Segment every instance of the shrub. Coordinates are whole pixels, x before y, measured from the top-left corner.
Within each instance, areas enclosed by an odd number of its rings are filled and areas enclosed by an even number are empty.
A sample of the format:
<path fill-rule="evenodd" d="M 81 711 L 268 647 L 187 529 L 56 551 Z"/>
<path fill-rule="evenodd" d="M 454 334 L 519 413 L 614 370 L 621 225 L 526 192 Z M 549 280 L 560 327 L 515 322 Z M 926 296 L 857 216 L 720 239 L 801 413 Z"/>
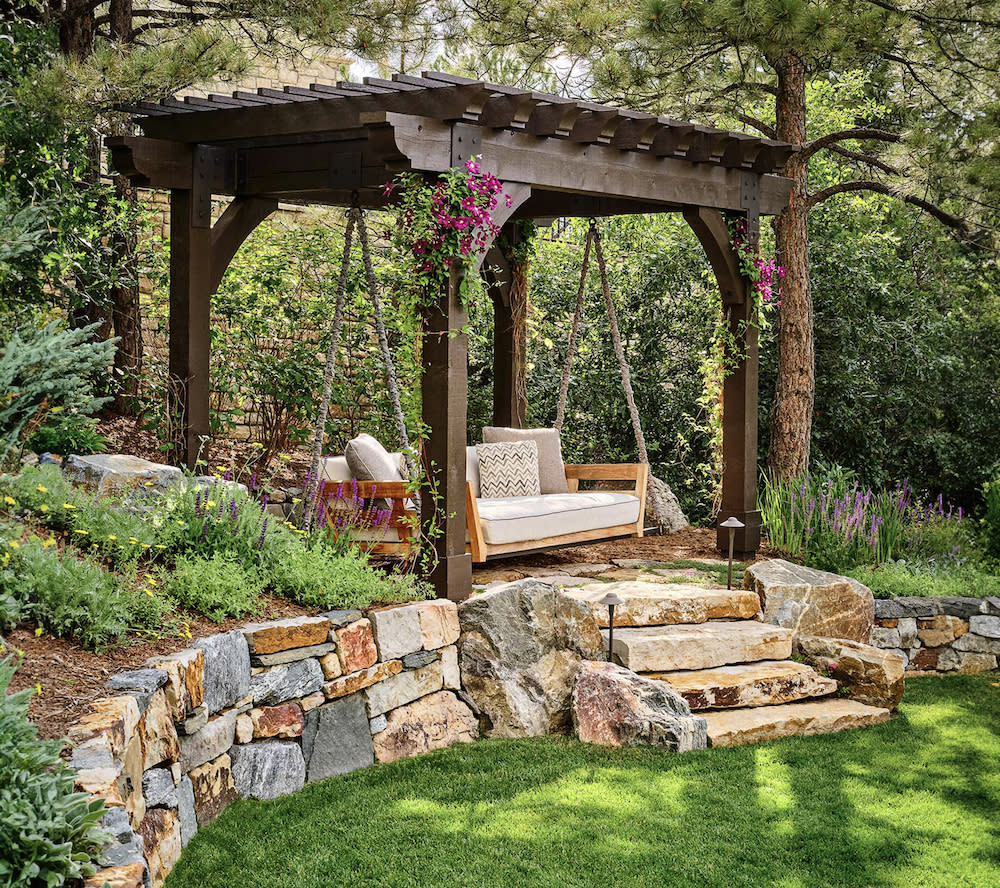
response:
<path fill-rule="evenodd" d="M 26 440 L 25 444 L 28 449 L 38 453 L 50 452 L 62 455 L 71 454 L 92 454 L 105 452 L 110 441 L 96 431 L 97 420 L 77 414 L 61 414 L 60 416 L 47 422 L 31 434 Z"/>
<path fill-rule="evenodd" d="M 97 498 L 81 498 L 78 506 L 70 512 L 74 538 L 78 545 L 109 559 L 119 569 L 135 565 L 143 555 L 150 552 L 157 539 L 154 527 L 144 515 L 117 507 L 113 501 Z"/>
<path fill-rule="evenodd" d="M 40 329 L 28 327 L 14 332 L 0 354 L 0 464 L 5 462 L 24 434 L 65 413 L 88 415 L 100 408 L 108 399 L 94 396 L 94 381 L 110 364 L 117 340 L 92 341 L 97 325 L 73 329 L 60 329 L 58 322 L 52 322 Z"/>
<path fill-rule="evenodd" d="M 98 827 L 105 803 L 73 790 L 74 774 L 60 759 L 61 741 L 38 741 L 36 727 L 27 719 L 27 712 L 32 690 L 7 695 L 7 691 L 16 668 L 11 657 L 0 662 L 0 884 L 8 888 L 33 888 L 62 885 L 68 880 L 87 878 L 97 870 L 91 861 L 108 838 Z"/>
<path fill-rule="evenodd" d="M 86 499 L 64 477 L 58 466 L 47 464 L 25 468 L 20 475 L 0 477 L 0 499 L 4 510 L 23 516 L 30 517 L 55 530 L 70 529 L 73 524 L 73 513 Z"/>
<path fill-rule="evenodd" d="M 902 560 L 878 565 L 859 566 L 847 571 L 847 575 L 853 577 L 869 587 L 876 598 L 952 596 L 987 596 L 1000 594 L 1000 576 L 988 573 L 973 565 L 952 563 L 942 565 L 931 563 L 916 563 Z"/>
<path fill-rule="evenodd" d="M 354 548 L 335 553 L 321 538 L 316 538 L 310 545 L 288 549 L 270 568 L 274 592 L 307 606 L 326 608 L 361 607 L 377 602 L 386 603 L 419 599 L 428 597 L 427 587 L 411 576 L 387 575 L 371 566 L 365 554 Z"/>
<path fill-rule="evenodd" d="M 173 570 L 166 577 L 166 594 L 184 607 L 194 610 L 219 623 L 228 618 L 237 618 L 258 612 L 261 605 L 261 595 L 266 585 L 266 576 L 257 568 L 245 566 L 235 559 L 223 557 L 207 558 L 194 555 L 178 557 Z"/>
<path fill-rule="evenodd" d="M 983 541 L 987 556 L 996 559 L 1000 559 L 1000 473 L 995 478 L 984 486 L 985 511 L 982 523 Z"/>

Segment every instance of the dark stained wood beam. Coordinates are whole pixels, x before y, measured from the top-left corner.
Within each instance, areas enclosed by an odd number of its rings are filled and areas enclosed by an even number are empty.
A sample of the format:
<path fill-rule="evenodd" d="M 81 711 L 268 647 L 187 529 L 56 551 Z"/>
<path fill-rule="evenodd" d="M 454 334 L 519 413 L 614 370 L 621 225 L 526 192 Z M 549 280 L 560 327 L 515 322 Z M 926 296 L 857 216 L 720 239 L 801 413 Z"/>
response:
<path fill-rule="evenodd" d="M 210 292 L 214 294 L 218 289 L 224 275 L 238 249 L 258 225 L 277 209 L 278 201 L 274 199 L 238 197 L 232 201 L 212 228 L 211 249 L 211 276 L 209 282 Z"/>
<path fill-rule="evenodd" d="M 702 208 L 685 212 L 684 216 L 706 251 L 723 295 L 723 305 L 730 334 L 740 353 L 729 357 L 735 358 L 735 368 L 726 374 L 723 384 L 723 459 L 722 500 L 718 519 L 720 523 L 730 517 L 737 517 L 746 526 L 735 533 L 735 550 L 742 554 L 756 553 L 760 545 L 761 520 L 757 505 L 758 373 L 759 332 L 754 320 L 754 305 L 747 292 L 747 282 L 740 276 L 738 260 L 731 246 L 727 227 L 721 213 Z M 728 529 L 718 528 L 717 544 L 722 552 L 728 549 Z"/>

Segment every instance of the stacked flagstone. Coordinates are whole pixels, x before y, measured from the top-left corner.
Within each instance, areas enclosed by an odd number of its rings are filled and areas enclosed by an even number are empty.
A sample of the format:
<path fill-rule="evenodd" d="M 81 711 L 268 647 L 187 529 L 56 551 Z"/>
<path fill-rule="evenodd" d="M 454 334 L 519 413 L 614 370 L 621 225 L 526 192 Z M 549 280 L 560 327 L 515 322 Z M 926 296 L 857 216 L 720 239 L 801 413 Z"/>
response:
<path fill-rule="evenodd" d="M 908 671 L 976 673 L 997 670 L 1000 659 L 1000 596 L 986 597 L 909 597 L 875 601 L 875 626 L 872 633 L 872 643 L 881 649 L 894 651 L 903 657 Z"/>
<path fill-rule="evenodd" d="M 91 704 L 91 711 L 70 730 L 78 788 L 104 799 L 109 809 L 103 823 L 116 840 L 104 853 L 105 868 L 85 884 L 94 888 L 108 882 L 116 888 L 161 885 L 191 837 L 238 798 L 271 799 L 297 790 L 307 783 L 478 737 L 479 721 L 461 697 L 457 647 L 459 625 L 456 604 L 439 599 L 363 614 L 352 610 L 251 625 L 196 641 L 188 650 L 150 660 L 145 668 L 115 675 L 106 685 L 113 695 Z"/>

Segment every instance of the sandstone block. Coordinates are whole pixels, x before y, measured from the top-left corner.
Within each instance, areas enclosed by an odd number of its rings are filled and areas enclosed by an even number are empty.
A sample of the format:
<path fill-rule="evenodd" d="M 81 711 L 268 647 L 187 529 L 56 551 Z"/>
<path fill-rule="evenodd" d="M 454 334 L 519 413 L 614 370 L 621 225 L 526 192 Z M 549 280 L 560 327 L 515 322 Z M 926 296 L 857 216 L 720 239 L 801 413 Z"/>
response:
<path fill-rule="evenodd" d="M 146 663 L 153 668 L 160 669 L 167 673 L 167 680 L 164 686 L 164 690 L 173 720 L 177 722 L 194 713 L 204 702 L 204 653 L 201 649 L 192 648 L 176 653 L 151 659 Z"/>
<path fill-rule="evenodd" d="M 335 651 L 322 656 L 319 660 L 320 664 L 325 679 L 329 680 L 338 677 L 343 674 L 343 671 L 339 656 Z"/>
<path fill-rule="evenodd" d="M 234 747 L 231 753 L 233 781 L 240 796 L 262 799 L 271 799 L 297 791 L 304 786 L 306 769 L 301 749 L 296 742 L 271 741 Z"/>
<path fill-rule="evenodd" d="M 413 604 L 372 612 L 370 616 L 380 660 L 386 661 L 398 658 L 422 649 L 423 643 L 419 612 Z"/>
<path fill-rule="evenodd" d="M 573 682 L 581 660 L 600 658 L 603 645 L 597 624 L 588 606 L 537 580 L 525 579 L 497 587 L 463 602 L 458 609 L 463 633 L 458 647 L 462 684 L 486 731 L 494 736 L 509 737 L 537 736 L 570 728 L 570 704 Z"/>
<path fill-rule="evenodd" d="M 362 695 L 356 694 L 325 705 L 308 714 L 303 735 L 303 751 L 307 764 L 306 776 L 309 783 L 347 773 L 374 764 L 374 754 L 370 726 Z"/>
<path fill-rule="evenodd" d="M 255 705 L 272 705 L 296 698 L 307 696 L 319 690 L 323 685 L 323 672 L 317 660 L 309 659 L 286 665 L 275 666 L 262 673 L 253 676 L 250 682 L 250 694 Z"/>
<path fill-rule="evenodd" d="M 141 739 L 143 754 L 143 771 L 163 763 L 169 764 L 178 760 L 179 754 L 179 741 L 164 690 L 157 690 L 149 699 L 149 703 L 138 724 L 138 735 Z"/>
<path fill-rule="evenodd" d="M 440 662 L 436 661 L 419 669 L 404 671 L 368 688 L 365 693 L 369 717 L 374 717 L 407 704 L 421 697 L 439 690 L 443 687 L 443 675 Z"/>
<path fill-rule="evenodd" d="M 251 654 L 251 664 L 256 667 L 266 667 L 289 664 L 310 658 L 319 658 L 331 654 L 335 649 L 335 644 L 330 642 L 308 647 L 302 647 L 269 654 Z"/>
<path fill-rule="evenodd" d="M 385 718 L 385 727 L 374 735 L 373 742 L 376 761 L 388 762 L 447 746 L 457 742 L 469 742 L 479 737 L 478 721 L 470 708 L 449 691 L 439 691 L 390 712 Z"/>
<path fill-rule="evenodd" d="M 460 635 L 460 628 L 457 605 L 446 598 L 419 602 L 411 606 L 417 610 L 422 638 L 422 645 L 425 650 L 434 650 L 455 643 Z"/>
<path fill-rule="evenodd" d="M 801 636 L 798 641 L 798 647 L 805 656 L 837 662 L 832 671 L 832 676 L 845 687 L 849 697 L 857 702 L 894 711 L 903 695 L 905 661 L 895 652 L 844 640 Z"/>
<path fill-rule="evenodd" d="M 148 811 L 138 831 L 142 837 L 152 886 L 158 888 L 163 884 L 167 875 L 179 858 L 182 850 L 179 820 L 173 811 L 162 808 L 155 808 Z"/>
<path fill-rule="evenodd" d="M 194 642 L 194 647 L 204 652 L 204 695 L 209 715 L 235 705 L 250 692 L 250 663 L 248 646 L 245 637 L 238 629 L 225 633 L 220 633 Z"/>
<path fill-rule="evenodd" d="M 870 590 L 855 580 L 797 565 L 780 558 L 751 565 L 747 570 L 744 579 L 744 587 L 754 590 L 760 597 L 764 620 L 793 630 L 795 634 L 841 638 L 869 644 L 875 614 L 873 597 Z"/>
<path fill-rule="evenodd" d="M 872 630 L 871 642 L 875 647 L 892 649 L 901 647 L 901 637 L 898 628 L 887 628 L 876 626 Z"/>
<path fill-rule="evenodd" d="M 69 455 L 64 459 L 62 467 L 64 475 L 73 483 L 81 485 L 100 496 L 120 496 L 139 490 L 164 490 L 182 480 L 182 472 L 176 467 L 159 464 L 134 456 L 122 454 L 95 454 L 91 455 Z"/>
<path fill-rule="evenodd" d="M 940 647 L 948 644 L 967 632 L 970 625 L 963 619 L 953 616 L 942 614 L 922 620 L 918 626 L 917 634 L 921 642 L 928 647 Z"/>
<path fill-rule="evenodd" d="M 378 657 L 371 622 L 366 619 L 359 619 L 335 630 L 337 650 L 342 672 L 350 674 L 372 666 L 378 661 Z"/>
<path fill-rule="evenodd" d="M 918 641 L 917 628 L 917 618 L 900 618 L 898 625 L 898 629 L 900 636 L 900 646 L 905 649 L 909 649 L 916 645 Z"/>
<path fill-rule="evenodd" d="M 234 744 L 237 713 L 230 711 L 211 720 L 197 733 L 180 738 L 180 760 L 182 771 L 186 773 L 197 767 L 217 758 L 228 750 Z"/>
<path fill-rule="evenodd" d="M 793 736 L 803 736 L 840 731 L 877 724 L 887 720 L 892 716 L 888 709 L 869 706 L 853 700 L 827 699 L 825 700 L 785 704 L 777 706 L 715 711 L 706 713 L 708 737 L 711 746 L 734 746 Z"/>
<path fill-rule="evenodd" d="M 124 806 L 134 827 L 138 828 L 145 815 L 145 802 L 142 790 L 143 760 L 142 742 L 137 733 L 128 743 L 121 757 L 121 766 L 119 770 L 118 781 L 119 793 L 124 802 Z"/>
<path fill-rule="evenodd" d="M 323 705 L 326 699 L 325 695 L 321 690 L 302 698 L 299 702 L 304 713 L 307 713 Z"/>
<path fill-rule="evenodd" d="M 942 649 L 940 648 L 920 648 L 916 653 L 908 665 L 917 670 L 938 670 L 938 662 Z"/>
<path fill-rule="evenodd" d="M 325 617 L 304 616 L 265 623 L 249 624 L 242 629 L 252 655 L 261 655 L 272 654 L 298 648 L 309 647 L 329 643 L 330 623 Z"/>
<path fill-rule="evenodd" d="M 442 670 L 444 689 L 457 690 L 461 688 L 461 676 L 459 667 L 458 652 L 457 646 L 453 645 L 442 649 L 439 653 Z"/>
<path fill-rule="evenodd" d="M 298 705 L 289 703 L 271 707 L 254 708 L 247 714 L 252 724 L 254 739 L 281 738 L 287 739 L 301 736 L 304 724 L 304 719 L 302 711 Z"/>
<path fill-rule="evenodd" d="M 134 863 L 128 865 L 103 868 L 83 882 L 83 888 L 143 888 L 146 871 L 145 863 Z"/>
<path fill-rule="evenodd" d="M 572 699 L 573 724 L 579 738 L 585 742 L 611 746 L 634 745 L 653 745 L 680 752 L 706 748 L 706 727 L 704 718 L 693 716 L 687 702 L 664 683 L 639 676 L 612 662 L 581 662 L 574 686 Z"/>
<path fill-rule="evenodd" d="M 375 684 L 401 672 L 402 664 L 400 660 L 384 662 L 348 675 L 343 676 L 323 684 L 323 692 L 327 699 L 335 699 L 349 695 Z"/>
<path fill-rule="evenodd" d="M 764 661 L 702 670 L 664 673 L 649 673 L 645 677 L 664 681 L 695 710 L 771 705 L 790 702 L 805 698 L 829 695 L 837 691 L 837 681 L 819 674 L 810 666 L 792 661 Z"/>
<path fill-rule="evenodd" d="M 625 603 L 615 608 L 615 627 L 700 623 L 710 619 L 745 619 L 754 617 L 760 609 L 760 603 L 756 593 L 745 590 L 707 589 L 702 586 L 655 582 L 637 581 L 589 584 L 578 588 L 565 590 L 566 595 L 586 603 L 601 627 L 608 627 L 608 608 L 599 601 L 609 592 L 614 591 Z"/>
<path fill-rule="evenodd" d="M 90 704 L 90 712 L 78 721 L 69 731 L 69 739 L 72 743 L 81 744 L 101 735 L 105 736 L 112 755 L 119 757 L 136 732 L 140 716 L 138 704 L 132 696 L 123 695 L 117 697 L 100 699 Z"/>
<path fill-rule="evenodd" d="M 992 653 L 956 650 L 952 647 L 943 649 L 938 659 L 938 668 L 943 671 L 954 671 L 965 674 L 975 674 L 995 670 L 998 665 L 998 656 Z"/>
<path fill-rule="evenodd" d="M 244 744 L 253 741 L 253 723 L 248 713 L 243 713 L 238 715 L 236 720 L 235 741 L 238 744 Z"/>
<path fill-rule="evenodd" d="M 215 820 L 238 796 L 232 776 L 231 759 L 227 753 L 192 770 L 188 775 L 191 782 L 197 823 L 199 827 L 203 827 Z"/>
<path fill-rule="evenodd" d="M 206 705 L 202 704 L 193 711 L 189 717 L 180 722 L 175 723 L 179 735 L 189 736 L 195 734 L 208 724 L 208 710 Z"/>

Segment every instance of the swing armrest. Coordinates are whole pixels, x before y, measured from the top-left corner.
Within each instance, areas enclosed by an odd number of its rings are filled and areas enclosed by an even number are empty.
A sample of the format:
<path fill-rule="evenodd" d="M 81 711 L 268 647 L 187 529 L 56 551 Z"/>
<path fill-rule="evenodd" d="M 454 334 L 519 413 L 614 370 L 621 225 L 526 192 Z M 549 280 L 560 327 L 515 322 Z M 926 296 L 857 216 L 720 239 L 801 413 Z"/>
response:
<path fill-rule="evenodd" d="M 355 491 L 359 499 L 377 498 L 389 500 L 403 500 L 412 498 L 413 494 L 408 481 L 336 481 L 324 480 L 321 497 L 325 498 L 334 495 L 342 487 L 341 499 L 349 499 Z"/>

